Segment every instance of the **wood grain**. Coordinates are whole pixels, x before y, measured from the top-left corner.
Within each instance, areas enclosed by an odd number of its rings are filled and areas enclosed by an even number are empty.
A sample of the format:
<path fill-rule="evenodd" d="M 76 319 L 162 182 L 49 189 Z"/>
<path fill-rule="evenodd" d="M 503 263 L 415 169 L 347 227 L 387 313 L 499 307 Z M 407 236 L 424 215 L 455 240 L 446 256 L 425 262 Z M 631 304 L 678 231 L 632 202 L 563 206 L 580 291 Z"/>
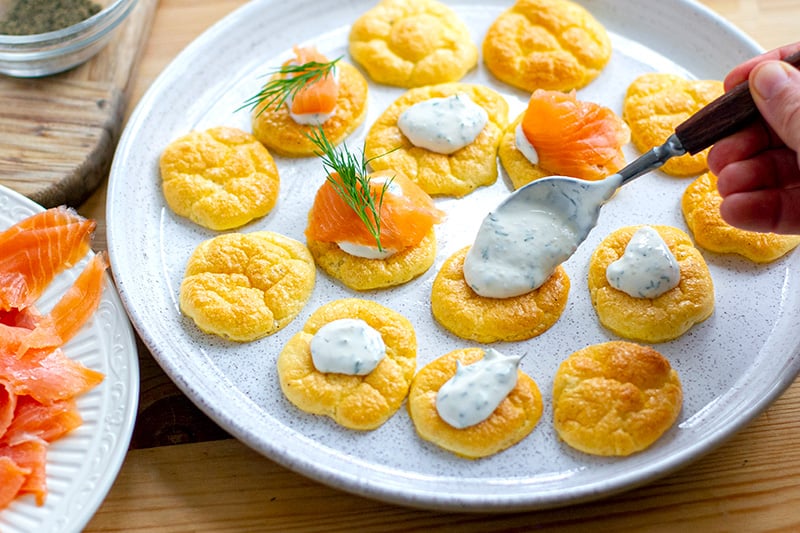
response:
<path fill-rule="evenodd" d="M 157 0 L 141 0 L 104 49 L 88 62 L 62 74 L 34 79 L 18 79 L 0 76 L 0 182 L 47 207 L 64 204 L 78 207 L 105 180 L 122 126 L 135 69 L 142 45 L 146 42 Z"/>
<path fill-rule="evenodd" d="M 104 505 L 97 512 L 86 531 L 324 531 L 328 532 L 451 531 L 639 531 L 795 531 L 800 530 L 800 439 L 800 387 L 796 384 L 752 425 L 715 452 L 687 468 L 644 487 L 597 502 L 546 511 L 499 515 L 446 513 L 413 510 L 361 498 L 319 484 L 287 470 L 262 457 L 234 439 L 132 451 Z"/>

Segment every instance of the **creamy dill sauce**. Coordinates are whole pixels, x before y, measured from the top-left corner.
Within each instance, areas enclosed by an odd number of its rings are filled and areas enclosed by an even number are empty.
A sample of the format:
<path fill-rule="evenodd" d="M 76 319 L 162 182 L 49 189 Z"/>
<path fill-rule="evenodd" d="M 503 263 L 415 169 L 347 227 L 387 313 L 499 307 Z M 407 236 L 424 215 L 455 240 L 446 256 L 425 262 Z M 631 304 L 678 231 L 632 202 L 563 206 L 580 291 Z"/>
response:
<path fill-rule="evenodd" d="M 488 114 L 483 108 L 476 104 L 466 94 L 458 93 L 449 97 L 433 98 L 412 105 L 401 114 L 398 120 L 398 127 L 414 146 L 421 147 L 440 154 L 450 154 L 472 143 L 488 123 Z"/>
<path fill-rule="evenodd" d="M 627 245 L 622 257 L 608 266 L 606 272 L 607 281 L 613 287 L 637 298 L 655 298 L 677 286 L 680 281 L 680 267 L 674 255 L 658 232 L 653 227 L 645 226 L 636 231 Z"/>
<path fill-rule="evenodd" d="M 386 355 L 386 346 L 379 332 L 360 319 L 345 318 L 333 321 L 321 327 L 312 338 L 310 345 L 313 364 L 318 371 L 326 373 L 338 373 L 352 375 L 366 375 L 376 368 Z"/>
<path fill-rule="evenodd" d="M 336 243 L 339 248 L 346 253 L 353 256 L 369 259 L 385 259 L 397 253 L 398 250 L 388 248 L 384 248 L 380 251 L 377 246 L 359 244 L 346 241 L 342 241 Z M 401 186 L 394 181 L 390 181 L 386 187 L 384 194 L 392 194 L 401 198 L 404 194 Z M 370 179 L 370 183 L 383 184 L 392 176 L 384 175 L 378 175 Z"/>
<path fill-rule="evenodd" d="M 495 298 L 507 298 L 522 295 L 538 288 L 552 275 L 558 265 L 570 257 L 595 225 L 600 208 L 621 183 L 620 175 L 612 175 L 604 180 L 593 182 L 572 178 L 559 177 L 557 181 L 544 179 L 519 189 L 483 220 L 473 244 L 466 255 L 463 267 L 465 282 L 480 296 Z"/>
<path fill-rule="evenodd" d="M 547 210 L 533 210 L 522 204 L 501 213 L 491 213 L 484 219 L 476 238 L 465 259 L 463 269 L 466 282 L 480 296 L 495 298 L 507 298 L 524 294 L 536 289 L 548 279 L 556 267 L 573 253 L 577 247 L 575 230 L 571 225 L 557 218 Z"/>
<path fill-rule="evenodd" d="M 505 355 L 489 347 L 482 359 L 468 365 L 463 365 L 458 360 L 456 374 L 444 384 L 437 393 L 436 408 L 441 418 L 451 426 L 460 429 L 477 424 L 488 418 L 514 388 L 517 381 L 517 371 L 521 357 Z"/>
<path fill-rule="evenodd" d="M 335 114 L 336 110 L 336 105 L 329 113 L 296 113 L 292 112 L 293 98 L 291 94 L 286 100 L 290 116 L 295 123 L 302 125 L 306 125 L 319 126 L 323 124 Z M 338 84 L 339 81 L 338 68 L 333 66 L 331 73 Z M 293 63 L 294 65 L 298 65 L 297 63 Z"/>
<path fill-rule="evenodd" d="M 539 163 L 538 153 L 535 148 L 530 142 L 524 133 L 521 122 L 520 122 L 515 129 L 515 146 L 530 163 L 535 165 Z"/>

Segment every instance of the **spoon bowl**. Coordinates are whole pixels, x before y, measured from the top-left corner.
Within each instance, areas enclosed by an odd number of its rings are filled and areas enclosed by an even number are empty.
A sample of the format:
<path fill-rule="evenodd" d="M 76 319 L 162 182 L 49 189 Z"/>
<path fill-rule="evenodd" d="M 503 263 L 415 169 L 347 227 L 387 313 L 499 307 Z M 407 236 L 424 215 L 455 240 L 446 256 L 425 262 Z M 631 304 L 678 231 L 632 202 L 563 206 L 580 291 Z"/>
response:
<path fill-rule="evenodd" d="M 581 241 L 585 240 L 591 230 L 596 224 L 601 208 L 620 186 L 662 166 L 670 158 L 682 155 L 687 152 L 677 135 L 673 133 L 663 145 L 655 147 L 632 162 L 618 172 L 600 180 L 587 180 L 565 176 L 550 176 L 538 179 L 521 187 L 511 194 L 496 207 L 494 214 L 501 213 L 520 208 L 519 204 L 531 206 L 550 206 L 553 212 L 573 224 Z"/>

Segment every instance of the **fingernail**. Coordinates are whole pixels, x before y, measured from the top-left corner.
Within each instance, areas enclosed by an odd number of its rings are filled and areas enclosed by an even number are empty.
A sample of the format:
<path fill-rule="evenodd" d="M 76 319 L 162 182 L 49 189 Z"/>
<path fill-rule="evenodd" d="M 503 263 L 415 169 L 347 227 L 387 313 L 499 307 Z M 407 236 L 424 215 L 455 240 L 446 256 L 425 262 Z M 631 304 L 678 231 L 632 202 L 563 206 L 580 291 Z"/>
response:
<path fill-rule="evenodd" d="M 789 83 L 789 73 L 787 69 L 790 66 L 780 61 L 769 61 L 760 65 L 755 68 L 751 77 L 751 84 L 760 97 L 766 100 L 773 98 Z"/>

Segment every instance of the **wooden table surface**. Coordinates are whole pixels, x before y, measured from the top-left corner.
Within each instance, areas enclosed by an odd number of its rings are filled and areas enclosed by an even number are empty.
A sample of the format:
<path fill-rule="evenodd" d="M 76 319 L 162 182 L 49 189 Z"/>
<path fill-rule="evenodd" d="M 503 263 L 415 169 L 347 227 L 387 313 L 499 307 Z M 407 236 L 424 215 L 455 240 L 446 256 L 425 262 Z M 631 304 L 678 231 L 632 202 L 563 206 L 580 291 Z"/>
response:
<path fill-rule="evenodd" d="M 715 531 L 800 530 L 800 396 L 800 383 L 796 382 L 774 404 L 726 444 L 682 470 L 643 487 L 593 503 L 539 512 L 489 515 L 432 512 L 408 509 L 358 497 L 317 483 L 292 472 L 255 453 L 204 417 L 161 371 L 144 346 L 140 345 L 141 395 L 139 415 L 131 446 L 117 480 L 85 531 L 383 531 L 404 530 L 521 531 L 525 530 L 672 531 L 678 526 Z M 245 0 L 160 0 L 149 38 L 131 89 L 129 111 L 171 59 L 206 28 L 243 4 Z M 708 0 L 703 3 L 737 25 L 767 49 L 799 39 L 800 0 Z M 98 242 L 104 243 L 105 189 L 104 185 L 79 208 L 82 214 L 99 220 Z"/>

